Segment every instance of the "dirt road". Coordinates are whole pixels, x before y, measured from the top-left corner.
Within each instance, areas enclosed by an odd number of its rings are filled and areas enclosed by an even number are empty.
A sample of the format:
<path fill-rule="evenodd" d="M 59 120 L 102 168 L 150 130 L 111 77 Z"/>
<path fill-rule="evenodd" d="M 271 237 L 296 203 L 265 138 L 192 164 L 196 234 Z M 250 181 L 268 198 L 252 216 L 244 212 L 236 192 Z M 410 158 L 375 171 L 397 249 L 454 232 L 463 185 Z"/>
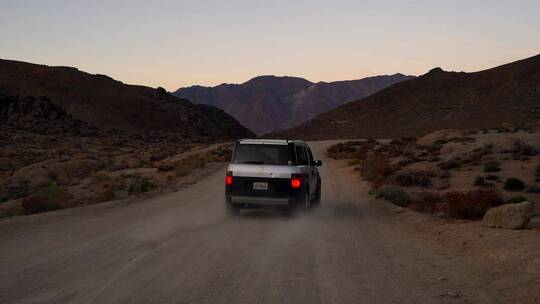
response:
<path fill-rule="evenodd" d="M 226 217 L 223 206 L 224 168 L 182 191 L 131 204 L 107 204 L 0 221 L 0 303 L 302 303 L 504 303 L 498 292 L 468 273 L 459 262 L 425 244 L 421 239 L 403 229 L 407 218 L 395 213 L 391 206 L 370 200 L 356 177 L 341 163 L 325 159 L 323 151 L 329 142 L 311 144 L 314 151 L 325 163 L 322 168 L 323 188 L 322 207 L 291 218 L 273 212 L 257 211 L 247 212 L 236 218 Z"/>

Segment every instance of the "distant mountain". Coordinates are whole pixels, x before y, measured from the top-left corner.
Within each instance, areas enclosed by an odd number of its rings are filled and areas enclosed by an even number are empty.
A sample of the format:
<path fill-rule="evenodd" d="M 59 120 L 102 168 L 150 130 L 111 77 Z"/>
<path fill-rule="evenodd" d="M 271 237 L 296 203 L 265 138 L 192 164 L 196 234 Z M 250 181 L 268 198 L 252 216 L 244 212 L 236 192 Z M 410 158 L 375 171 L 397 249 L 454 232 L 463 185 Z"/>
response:
<path fill-rule="evenodd" d="M 8 110 L 20 116 L 21 111 L 15 108 L 23 106 L 29 114 L 36 111 L 35 107 L 47 105 L 47 109 L 55 109 L 54 113 L 66 112 L 76 121 L 104 130 L 116 130 L 128 133 L 168 133 L 178 138 L 190 140 L 215 139 L 229 139 L 241 137 L 252 136 L 251 132 L 238 123 L 234 118 L 219 109 L 204 105 L 195 105 L 188 101 L 171 95 L 161 88 L 157 89 L 141 86 L 127 85 L 103 75 L 94 75 L 83 72 L 71 67 L 52 67 L 8 60 L 0 60 L 0 91 L 3 113 L 5 121 L 9 121 Z M 19 101 L 8 96 L 21 97 Z M 36 103 L 31 100 L 41 100 Z M 46 103 L 42 98 L 46 97 Z"/>
<path fill-rule="evenodd" d="M 241 84 L 223 84 L 213 87 L 193 86 L 179 89 L 173 94 L 179 97 L 186 98 L 196 103 L 211 105 L 222 109 L 233 116 L 244 125 L 256 133 L 261 134 L 276 130 L 292 127 L 306 121 L 320 113 L 327 111 L 350 101 L 365 97 L 391 85 L 415 77 L 399 74 L 388 76 L 379 76 L 366 78 L 358 80 L 314 83 L 302 78 L 292 77 L 260 76 Z"/>
<path fill-rule="evenodd" d="M 537 124 L 540 120 L 540 54 L 533 57 L 475 73 L 453 72 L 446 72 L 439 68 L 434 69 L 418 78 L 396 84 L 380 92 L 363 99 L 344 105 L 323 114 L 299 126 L 273 134 L 273 136 L 294 138 L 299 137 L 307 139 L 354 138 L 391 138 L 407 136 L 421 136 L 436 130 L 449 128 L 468 129 L 479 129 L 499 126 L 504 123 L 517 124 Z"/>

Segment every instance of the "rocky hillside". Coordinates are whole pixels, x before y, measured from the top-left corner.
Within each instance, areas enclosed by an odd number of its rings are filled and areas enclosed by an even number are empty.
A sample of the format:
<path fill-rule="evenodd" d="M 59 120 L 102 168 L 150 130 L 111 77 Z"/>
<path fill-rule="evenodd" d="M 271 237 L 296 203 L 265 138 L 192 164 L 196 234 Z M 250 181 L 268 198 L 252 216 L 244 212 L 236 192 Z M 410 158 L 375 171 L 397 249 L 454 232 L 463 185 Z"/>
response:
<path fill-rule="evenodd" d="M 226 139 L 250 136 L 253 135 L 233 118 L 219 109 L 203 105 L 195 105 L 186 100 L 170 95 L 163 88 L 155 89 L 141 86 L 127 85 L 103 75 L 92 75 L 70 67 L 52 67 L 7 60 L 0 60 L 0 94 L 4 96 L 20 96 L 24 99 L 27 95 L 36 100 L 43 101 L 42 97 L 58 106 L 74 119 L 102 130 L 116 130 L 130 134 L 171 134 L 177 138 L 192 141 Z M 7 99 L 2 99 L 2 109 L 7 109 Z"/>
<path fill-rule="evenodd" d="M 479 129 L 502 126 L 500 124 L 525 125 L 536 125 L 540 119 L 540 54 L 533 57 L 475 73 L 447 72 L 437 68 L 415 79 L 399 83 L 368 97 L 339 107 L 323 114 L 299 126 L 273 135 L 279 137 L 314 139 L 345 138 L 392 138 L 424 135 L 440 129 Z"/>
<path fill-rule="evenodd" d="M 177 90 L 174 95 L 188 99 L 196 103 L 211 105 L 223 109 L 237 119 L 244 125 L 255 132 L 261 134 L 276 130 L 292 127 L 304 122 L 320 113 L 327 111 L 350 101 L 365 97 L 393 84 L 413 77 L 400 74 L 396 75 L 371 77 L 358 80 L 314 83 L 302 78 L 290 77 L 260 76 L 241 84 L 224 84 L 214 87 L 193 86 Z"/>

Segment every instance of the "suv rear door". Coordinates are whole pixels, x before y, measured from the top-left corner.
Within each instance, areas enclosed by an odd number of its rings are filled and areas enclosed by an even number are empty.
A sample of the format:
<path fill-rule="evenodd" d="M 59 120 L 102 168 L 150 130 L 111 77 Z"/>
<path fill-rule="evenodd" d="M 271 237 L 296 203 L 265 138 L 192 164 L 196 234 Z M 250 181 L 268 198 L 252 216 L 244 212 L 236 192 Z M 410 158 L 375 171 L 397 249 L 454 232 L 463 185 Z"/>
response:
<path fill-rule="evenodd" d="M 300 173 L 305 176 L 305 182 L 307 182 L 309 186 L 310 194 L 313 194 L 316 185 L 313 183 L 312 172 L 312 168 L 308 151 L 306 146 L 302 144 L 295 144 L 296 161 L 296 165 L 299 169 Z"/>

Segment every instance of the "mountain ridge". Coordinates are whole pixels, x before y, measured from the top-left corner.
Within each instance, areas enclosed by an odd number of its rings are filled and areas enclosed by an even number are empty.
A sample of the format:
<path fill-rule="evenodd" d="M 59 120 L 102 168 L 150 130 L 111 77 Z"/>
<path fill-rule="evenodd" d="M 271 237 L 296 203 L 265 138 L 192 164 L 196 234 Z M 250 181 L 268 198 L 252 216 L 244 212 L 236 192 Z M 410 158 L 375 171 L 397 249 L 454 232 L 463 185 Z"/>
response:
<path fill-rule="evenodd" d="M 450 128 L 465 129 L 479 129 L 497 127 L 504 123 L 519 124 L 537 124 L 540 119 L 540 55 L 531 57 L 484 70 L 470 73 L 462 72 L 444 71 L 440 68 L 432 68 L 429 72 L 414 79 L 396 84 L 368 97 L 351 102 L 324 113 L 296 127 L 280 132 L 276 132 L 271 136 L 297 136 L 307 139 L 356 138 L 387 138 L 421 136 L 437 130 Z"/>
<path fill-rule="evenodd" d="M 385 75 L 368 77 L 356 80 L 347 80 L 328 82 L 322 81 L 315 83 L 300 77 L 267 75 L 258 76 L 239 84 L 231 84 L 225 83 L 212 87 L 208 87 L 196 85 L 179 89 L 172 93 L 179 97 L 185 98 L 197 103 L 207 104 L 221 108 L 236 118 L 244 125 L 256 133 L 262 134 L 271 130 L 282 129 L 299 124 L 320 113 L 352 100 L 369 95 L 383 88 L 398 82 L 410 79 L 415 77 L 398 73 L 391 75 Z"/>
<path fill-rule="evenodd" d="M 159 132 L 172 134 L 177 138 L 183 138 L 197 140 L 205 138 L 214 140 L 220 138 L 229 139 L 253 135 L 233 118 L 218 108 L 205 105 L 193 104 L 187 100 L 176 97 L 168 93 L 162 88 L 156 89 L 138 85 L 128 85 L 104 75 L 86 73 L 73 67 L 40 65 L 18 61 L 0 59 L 0 93 L 5 96 L 36 97 L 45 97 L 61 107 L 76 119 L 103 130 L 116 130 L 128 133 L 144 133 Z"/>

